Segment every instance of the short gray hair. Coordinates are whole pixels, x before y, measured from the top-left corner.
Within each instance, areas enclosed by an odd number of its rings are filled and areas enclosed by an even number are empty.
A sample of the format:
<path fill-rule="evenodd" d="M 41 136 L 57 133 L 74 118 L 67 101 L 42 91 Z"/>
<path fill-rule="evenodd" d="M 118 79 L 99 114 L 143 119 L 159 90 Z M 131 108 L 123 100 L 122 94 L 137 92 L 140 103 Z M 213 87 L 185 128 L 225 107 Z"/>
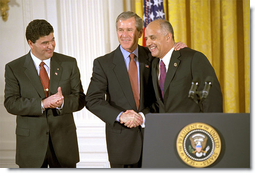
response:
<path fill-rule="evenodd" d="M 143 20 L 135 13 L 131 11 L 125 11 L 127 12 L 123 12 L 117 17 L 116 22 L 116 31 L 118 28 L 118 21 L 122 19 L 126 20 L 127 19 L 134 17 L 136 21 L 136 28 L 139 32 L 140 31 L 143 29 Z"/>
<path fill-rule="evenodd" d="M 164 32 L 166 32 L 166 35 L 169 31 L 172 35 L 173 42 L 174 40 L 174 31 L 172 26 L 170 22 L 164 19 L 156 19 L 160 24 L 161 30 Z"/>

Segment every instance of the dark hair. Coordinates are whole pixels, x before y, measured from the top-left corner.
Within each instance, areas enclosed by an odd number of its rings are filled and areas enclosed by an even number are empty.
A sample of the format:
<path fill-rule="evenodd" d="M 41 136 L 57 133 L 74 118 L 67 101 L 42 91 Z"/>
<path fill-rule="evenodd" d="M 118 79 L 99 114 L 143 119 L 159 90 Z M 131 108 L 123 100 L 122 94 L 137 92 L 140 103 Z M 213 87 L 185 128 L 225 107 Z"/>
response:
<path fill-rule="evenodd" d="M 45 20 L 36 19 L 36 20 L 31 21 L 28 25 L 26 29 L 26 37 L 27 41 L 30 40 L 34 43 L 40 38 L 40 37 L 49 35 L 49 34 L 54 32 L 53 28 L 50 23 L 49 23 Z"/>
<path fill-rule="evenodd" d="M 118 29 L 118 22 L 120 19 L 124 19 L 124 20 L 134 17 L 136 21 L 136 27 L 137 31 L 141 31 L 143 28 L 143 20 L 135 13 L 131 11 L 125 11 L 127 12 L 123 12 L 117 17 L 116 22 L 116 29 Z"/>

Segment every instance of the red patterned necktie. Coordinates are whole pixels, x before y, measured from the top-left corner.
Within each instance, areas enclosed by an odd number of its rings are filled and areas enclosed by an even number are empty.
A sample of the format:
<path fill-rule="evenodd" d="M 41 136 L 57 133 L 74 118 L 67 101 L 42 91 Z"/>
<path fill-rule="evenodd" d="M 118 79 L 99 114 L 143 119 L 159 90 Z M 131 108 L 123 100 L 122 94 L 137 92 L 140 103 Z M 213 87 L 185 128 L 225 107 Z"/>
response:
<path fill-rule="evenodd" d="M 163 100 L 164 98 L 164 86 L 166 74 L 166 68 L 164 63 L 161 59 L 160 61 L 160 73 L 159 84 L 161 92 L 162 98 Z"/>
<path fill-rule="evenodd" d="M 48 97 L 49 93 L 49 78 L 47 73 L 44 67 L 45 63 L 43 62 L 40 63 L 40 68 L 39 77 L 40 77 L 43 88 L 44 88 L 45 96 Z"/>
<path fill-rule="evenodd" d="M 138 77 L 138 73 L 137 66 L 135 60 L 134 61 L 135 56 L 132 52 L 129 56 L 130 56 L 129 70 L 128 72 L 131 85 L 135 101 L 137 109 L 138 111 L 139 107 L 139 94 Z"/>

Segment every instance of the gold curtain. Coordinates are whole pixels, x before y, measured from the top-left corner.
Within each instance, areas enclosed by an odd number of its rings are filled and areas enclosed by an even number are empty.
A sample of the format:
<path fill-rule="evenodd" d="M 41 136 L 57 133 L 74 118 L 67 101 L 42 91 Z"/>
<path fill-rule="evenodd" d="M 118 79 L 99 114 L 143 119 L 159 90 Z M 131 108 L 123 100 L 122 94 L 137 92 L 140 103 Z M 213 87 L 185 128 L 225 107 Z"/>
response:
<path fill-rule="evenodd" d="M 250 0 L 163 0 L 166 19 L 170 21 L 173 26 L 175 33 L 175 41 L 178 42 L 180 41 L 185 43 L 189 47 L 204 53 L 211 63 L 214 68 L 221 85 L 223 97 L 223 109 L 225 113 L 238 113 L 243 112 L 250 113 Z M 143 0 L 135 0 L 135 11 L 141 18 L 143 15 Z M 141 39 L 138 44 L 142 45 Z"/>

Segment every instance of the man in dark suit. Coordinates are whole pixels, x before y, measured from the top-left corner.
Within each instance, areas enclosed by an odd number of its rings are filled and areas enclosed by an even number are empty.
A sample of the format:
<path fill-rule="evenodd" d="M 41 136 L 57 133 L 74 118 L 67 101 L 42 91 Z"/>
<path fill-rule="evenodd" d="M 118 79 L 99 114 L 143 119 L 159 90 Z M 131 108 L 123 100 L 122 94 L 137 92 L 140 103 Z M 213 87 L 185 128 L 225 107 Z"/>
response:
<path fill-rule="evenodd" d="M 8 112 L 17 116 L 16 139 L 16 163 L 22 168 L 57 167 L 68 167 L 75 168 L 79 158 L 76 129 L 72 113 L 82 109 L 85 105 L 85 97 L 80 79 L 80 73 L 75 59 L 58 53 L 54 53 L 55 44 L 53 27 L 45 20 L 34 20 L 26 27 L 26 38 L 31 49 L 29 53 L 5 65 L 5 98 L 4 105 Z M 42 86 L 46 83 L 43 80 L 48 82 L 48 87 Z M 44 79 L 40 80 L 42 74 Z M 40 66 L 41 62 L 45 64 Z"/>
<path fill-rule="evenodd" d="M 141 18 L 136 14 L 132 12 L 123 12 L 116 18 L 116 26 L 117 34 L 120 45 L 118 48 L 110 53 L 98 58 L 94 60 L 93 72 L 90 84 L 86 94 L 87 108 L 89 110 L 106 123 L 106 137 L 109 160 L 112 168 L 142 167 L 141 166 L 143 135 L 143 130 L 145 119 L 144 114 L 157 111 L 151 104 L 155 102 L 155 98 L 151 78 L 151 63 L 153 59 L 148 49 L 138 45 L 138 39 L 142 36 L 143 22 Z M 135 77 L 139 84 L 133 85 L 133 77 Z M 136 65 L 135 69 L 131 66 L 132 60 Z M 131 72 L 137 71 L 136 75 L 130 75 Z M 130 54 L 134 54 L 134 60 L 132 58 Z M 132 86 L 137 86 L 137 90 Z"/>
<path fill-rule="evenodd" d="M 151 52 L 152 56 L 156 57 L 152 63 L 152 71 L 153 85 L 160 113 L 187 112 L 223 112 L 222 101 L 222 95 L 220 85 L 213 68 L 207 58 L 200 52 L 187 48 L 176 51 L 173 48 L 175 43 L 174 40 L 174 32 L 172 26 L 168 21 L 159 19 L 152 22 L 146 27 L 145 36 L 147 46 Z M 212 83 L 212 85 L 208 97 L 200 104 L 198 104 L 194 101 L 199 101 L 199 96 L 194 95 L 194 100 L 188 97 L 193 79 L 199 83 L 198 91 L 201 91 L 208 76 Z"/>

